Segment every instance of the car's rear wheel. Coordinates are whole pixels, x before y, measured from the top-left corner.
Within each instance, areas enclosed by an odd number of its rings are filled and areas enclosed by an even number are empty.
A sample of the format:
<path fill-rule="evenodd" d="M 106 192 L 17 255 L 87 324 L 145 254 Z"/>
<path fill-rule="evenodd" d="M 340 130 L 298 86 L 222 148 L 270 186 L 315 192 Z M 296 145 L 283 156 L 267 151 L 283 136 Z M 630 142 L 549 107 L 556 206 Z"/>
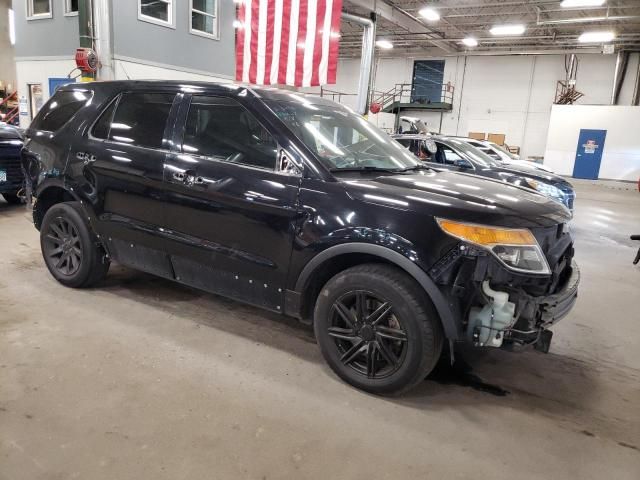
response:
<path fill-rule="evenodd" d="M 50 272 L 58 281 L 66 286 L 78 288 L 91 286 L 104 278 L 109 268 L 110 263 L 103 249 L 83 217 L 81 208 L 78 202 L 66 202 L 54 205 L 45 213 L 40 232 L 40 240 L 43 257 Z"/>
<path fill-rule="evenodd" d="M 19 197 L 17 193 L 4 193 L 2 194 L 4 198 L 9 204 L 16 205 L 22 203 L 22 199 Z"/>
<path fill-rule="evenodd" d="M 335 373 L 351 385 L 369 392 L 379 394 L 396 394 L 404 392 L 424 380 L 436 364 L 442 351 L 443 335 L 439 318 L 426 294 L 412 278 L 395 267 L 379 264 L 367 264 L 348 269 L 336 275 L 322 289 L 317 300 L 314 315 L 314 328 L 317 341 L 326 360 Z"/>

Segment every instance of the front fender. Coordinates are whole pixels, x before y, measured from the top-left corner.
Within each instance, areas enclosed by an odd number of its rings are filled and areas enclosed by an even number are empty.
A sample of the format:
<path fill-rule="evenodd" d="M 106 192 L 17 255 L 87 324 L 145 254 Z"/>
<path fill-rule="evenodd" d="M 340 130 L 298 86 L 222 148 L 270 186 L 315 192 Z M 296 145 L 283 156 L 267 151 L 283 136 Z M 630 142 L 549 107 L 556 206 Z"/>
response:
<path fill-rule="evenodd" d="M 324 263 L 337 256 L 354 253 L 367 254 L 381 258 L 399 267 L 416 280 L 422 287 L 430 298 L 440 318 L 446 337 L 453 340 L 459 338 L 461 329 L 459 324 L 456 320 L 456 308 L 454 303 L 449 301 L 445 295 L 428 275 L 411 259 L 392 249 L 385 246 L 370 243 L 354 242 L 350 242 L 332 246 L 322 251 L 316 255 L 308 262 L 299 275 L 294 290 L 299 293 L 304 292 L 314 272 Z"/>

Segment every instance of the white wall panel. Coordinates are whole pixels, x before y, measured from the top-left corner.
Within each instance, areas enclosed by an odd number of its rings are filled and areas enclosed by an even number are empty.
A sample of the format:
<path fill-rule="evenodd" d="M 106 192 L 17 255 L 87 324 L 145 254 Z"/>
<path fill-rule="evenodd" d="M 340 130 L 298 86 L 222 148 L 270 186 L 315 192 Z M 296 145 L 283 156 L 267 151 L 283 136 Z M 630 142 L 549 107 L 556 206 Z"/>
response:
<path fill-rule="evenodd" d="M 599 178 L 636 181 L 640 178 L 640 136 L 636 135 L 638 125 L 640 125 L 640 106 L 571 106 L 555 105 L 552 110 L 547 141 L 547 149 L 545 153 L 545 163 L 555 170 L 559 174 L 572 175 L 580 129 L 601 129 L 607 131 L 599 174 Z"/>

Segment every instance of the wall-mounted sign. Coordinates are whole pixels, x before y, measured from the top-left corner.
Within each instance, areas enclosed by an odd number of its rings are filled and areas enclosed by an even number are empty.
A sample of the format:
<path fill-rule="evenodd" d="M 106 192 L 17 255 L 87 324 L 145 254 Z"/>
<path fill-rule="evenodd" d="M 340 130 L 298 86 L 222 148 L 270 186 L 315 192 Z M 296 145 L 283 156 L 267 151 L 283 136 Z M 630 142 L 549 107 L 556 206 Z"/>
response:
<path fill-rule="evenodd" d="M 25 96 L 21 96 L 19 100 L 19 114 L 22 116 L 27 116 L 29 115 L 29 111 L 28 100 Z"/>

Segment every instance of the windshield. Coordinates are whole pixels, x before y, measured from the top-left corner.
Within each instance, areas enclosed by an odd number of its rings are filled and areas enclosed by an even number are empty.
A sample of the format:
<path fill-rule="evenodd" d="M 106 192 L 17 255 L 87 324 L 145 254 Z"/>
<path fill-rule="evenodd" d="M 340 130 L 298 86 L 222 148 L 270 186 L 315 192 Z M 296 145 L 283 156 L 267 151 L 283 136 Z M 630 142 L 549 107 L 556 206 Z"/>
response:
<path fill-rule="evenodd" d="M 478 148 L 471 145 L 465 141 L 452 138 L 448 138 L 448 142 L 459 151 L 472 161 L 482 167 L 495 167 L 500 166 L 500 163 Z"/>
<path fill-rule="evenodd" d="M 290 94 L 296 101 L 280 101 L 266 100 L 267 104 L 274 112 L 292 131 L 320 160 L 327 168 L 333 171 L 359 169 L 366 169 L 403 170 L 415 168 L 421 163 L 408 150 L 362 117 L 340 106 L 329 106 L 313 104 L 300 95 Z"/>
<path fill-rule="evenodd" d="M 514 160 L 518 160 L 519 158 L 517 155 L 513 154 L 503 147 L 499 145 L 492 142 L 490 142 L 490 145 L 495 149 L 505 154 L 508 158 L 509 159 Z"/>

